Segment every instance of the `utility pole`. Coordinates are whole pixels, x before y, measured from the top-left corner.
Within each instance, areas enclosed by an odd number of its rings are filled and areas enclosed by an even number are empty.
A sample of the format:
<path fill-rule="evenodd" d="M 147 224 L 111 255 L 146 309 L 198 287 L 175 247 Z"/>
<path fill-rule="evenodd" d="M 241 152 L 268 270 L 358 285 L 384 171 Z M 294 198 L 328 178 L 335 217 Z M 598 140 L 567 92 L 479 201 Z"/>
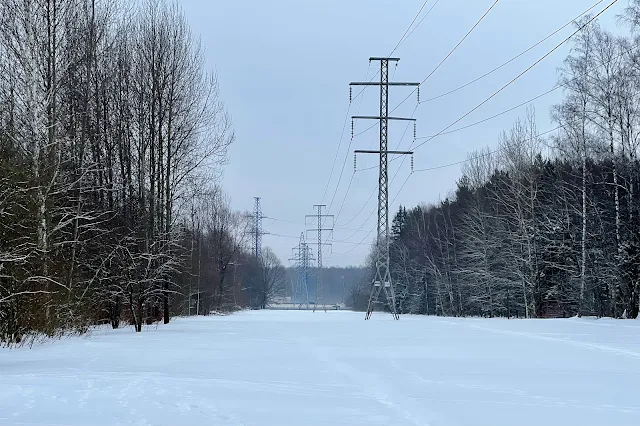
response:
<path fill-rule="evenodd" d="M 292 249 L 293 251 L 293 256 L 290 260 L 295 262 L 297 271 L 297 275 L 293 291 L 293 298 L 292 303 L 297 304 L 300 309 L 304 308 L 309 309 L 309 298 L 308 285 L 309 269 L 313 260 L 310 246 L 305 241 L 305 237 L 304 233 L 301 233 L 300 241 L 298 245 Z"/>
<path fill-rule="evenodd" d="M 369 61 L 380 61 L 380 82 L 352 82 L 349 86 L 380 86 L 380 116 L 352 116 L 352 130 L 354 126 L 353 120 L 362 119 L 379 121 L 380 138 L 378 151 L 371 151 L 355 150 L 354 157 L 359 153 L 379 154 L 379 183 L 376 261 L 376 273 L 372 283 L 372 287 L 365 319 L 369 320 L 380 293 L 384 289 L 386 300 L 394 319 L 400 319 L 396 309 L 395 295 L 390 272 L 389 237 L 388 154 L 409 155 L 414 153 L 407 151 L 388 151 L 388 124 L 390 120 L 397 121 L 414 121 L 414 138 L 415 136 L 415 118 L 389 117 L 389 86 L 411 86 L 418 87 L 418 101 L 419 99 L 419 83 L 389 82 L 389 62 L 398 62 L 400 58 L 382 57 L 371 57 Z"/>
<path fill-rule="evenodd" d="M 331 243 L 323 243 L 322 240 L 323 232 L 327 231 L 332 232 L 333 230 L 333 222 L 331 227 L 323 228 L 323 220 L 331 219 L 332 223 L 334 219 L 334 215 L 328 215 L 322 214 L 322 209 L 327 205 L 314 205 L 314 208 L 317 208 L 317 214 L 313 215 L 305 215 L 305 224 L 308 217 L 317 218 L 317 228 L 313 229 L 307 229 L 307 232 L 317 232 L 317 243 L 309 243 L 312 244 L 317 244 L 317 266 L 318 270 L 316 292 L 316 300 L 313 309 L 314 313 L 319 301 L 323 301 L 322 263 L 322 249 L 323 245 L 331 246 Z M 326 303 L 323 303 L 325 313 L 326 311 Z"/>

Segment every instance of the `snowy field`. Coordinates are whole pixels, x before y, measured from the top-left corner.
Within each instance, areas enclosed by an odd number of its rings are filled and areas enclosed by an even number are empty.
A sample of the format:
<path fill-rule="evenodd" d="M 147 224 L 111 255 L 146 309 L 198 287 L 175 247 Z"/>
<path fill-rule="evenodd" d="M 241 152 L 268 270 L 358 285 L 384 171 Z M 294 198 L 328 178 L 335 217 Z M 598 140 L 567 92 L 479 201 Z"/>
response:
<path fill-rule="evenodd" d="M 366 425 L 539 426 L 640 425 L 640 321 L 584 320 L 517 320 L 449 319 L 406 316 L 394 323 L 388 315 L 376 313 L 371 322 L 364 322 L 362 313 L 265 311 L 241 313 L 233 316 L 175 320 L 171 325 L 154 327 L 139 335 L 129 329 L 115 331 L 101 329 L 88 338 L 73 338 L 29 349 L 11 350 L 0 349 L 0 425 Z"/>

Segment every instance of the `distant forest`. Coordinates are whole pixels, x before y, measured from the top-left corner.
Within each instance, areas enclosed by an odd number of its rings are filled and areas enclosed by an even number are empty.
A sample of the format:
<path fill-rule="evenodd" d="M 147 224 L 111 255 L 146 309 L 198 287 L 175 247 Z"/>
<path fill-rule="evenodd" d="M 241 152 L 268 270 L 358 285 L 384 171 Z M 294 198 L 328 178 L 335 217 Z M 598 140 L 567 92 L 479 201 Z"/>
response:
<path fill-rule="evenodd" d="M 350 303 L 351 296 L 354 288 L 358 288 L 365 283 L 370 283 L 371 279 L 369 270 L 361 267 L 346 267 L 344 268 L 332 267 L 322 269 L 322 290 L 321 294 L 317 294 L 318 276 L 318 268 L 309 268 L 308 275 L 308 292 L 310 301 L 316 301 L 316 295 L 320 296 L 318 303 L 335 304 Z M 299 270 L 295 268 L 287 268 L 286 281 L 287 287 L 286 295 L 293 298 L 295 304 L 304 301 L 304 291 L 301 296 L 295 292 L 295 286 L 300 278 Z"/>

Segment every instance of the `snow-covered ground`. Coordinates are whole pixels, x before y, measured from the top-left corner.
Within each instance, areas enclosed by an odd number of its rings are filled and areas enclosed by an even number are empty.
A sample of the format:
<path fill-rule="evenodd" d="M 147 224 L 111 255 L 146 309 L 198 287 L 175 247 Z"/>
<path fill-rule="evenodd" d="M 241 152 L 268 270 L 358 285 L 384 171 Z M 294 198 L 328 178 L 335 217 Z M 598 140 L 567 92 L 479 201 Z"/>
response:
<path fill-rule="evenodd" d="M 98 330 L 89 338 L 72 338 L 28 349 L 0 350 L 0 425 L 368 425 L 537 426 L 640 425 L 640 321 L 456 319 L 405 316 L 398 322 L 379 312 L 367 323 L 359 312 L 327 312 L 265 311 L 242 313 L 226 317 L 180 319 L 137 335 L 131 330 Z"/>

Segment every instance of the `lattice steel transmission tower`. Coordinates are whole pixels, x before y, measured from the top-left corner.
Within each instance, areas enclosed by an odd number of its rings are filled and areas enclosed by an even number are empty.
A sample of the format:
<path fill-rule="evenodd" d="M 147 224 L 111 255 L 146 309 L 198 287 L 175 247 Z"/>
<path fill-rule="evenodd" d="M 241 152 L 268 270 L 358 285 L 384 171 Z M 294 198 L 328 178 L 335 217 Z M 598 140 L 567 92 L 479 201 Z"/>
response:
<path fill-rule="evenodd" d="M 302 232 L 299 243 L 299 245 L 293 248 L 293 257 L 289 260 L 295 262 L 296 270 L 296 280 L 294 284 L 292 304 L 297 304 L 300 308 L 305 307 L 307 310 L 309 307 L 309 293 L 308 288 L 309 270 L 312 265 L 313 257 L 310 246 L 305 241 L 305 236 Z"/>
<path fill-rule="evenodd" d="M 252 216 L 250 216 L 253 220 L 252 228 L 250 232 L 252 236 L 253 240 L 253 245 L 252 250 L 255 257 L 259 262 L 261 258 L 262 236 L 268 233 L 262 229 L 262 219 L 266 218 L 262 215 L 261 202 L 261 197 L 254 197 L 254 211 Z"/>
<path fill-rule="evenodd" d="M 388 82 L 389 62 L 398 62 L 400 58 L 382 57 L 371 57 L 369 61 L 380 61 L 380 82 L 352 82 L 349 86 L 380 86 L 380 116 L 352 116 L 352 129 L 354 119 L 379 120 L 380 139 L 378 151 L 370 151 L 356 150 L 354 156 L 360 153 L 372 153 L 379 154 L 379 185 L 378 208 L 377 240 L 376 247 L 376 273 L 372 283 L 372 288 L 365 319 L 369 319 L 376 304 L 381 291 L 384 290 L 387 303 L 395 320 L 399 319 L 396 307 L 395 294 L 390 272 L 389 235 L 389 211 L 388 154 L 409 155 L 414 153 L 407 151 L 388 151 L 388 124 L 390 120 L 414 121 L 414 139 L 415 137 L 415 118 L 389 117 L 389 86 L 411 86 L 418 87 L 418 103 L 419 101 L 419 83 L 395 82 Z"/>
<path fill-rule="evenodd" d="M 322 251 L 323 245 L 331 246 L 331 243 L 322 243 L 323 232 L 332 232 L 334 227 L 333 225 L 334 215 L 330 215 L 322 214 L 322 209 L 327 205 L 314 205 L 317 210 L 317 214 L 313 215 L 305 215 L 305 224 L 308 218 L 317 218 L 317 228 L 311 229 L 307 229 L 307 232 L 317 232 L 317 243 L 308 243 L 311 244 L 317 244 L 317 275 L 316 298 L 313 310 L 314 313 L 318 305 L 319 301 L 325 302 L 323 300 L 323 292 L 322 269 L 323 265 L 322 261 Z M 323 227 L 323 221 L 331 220 L 332 222 L 331 227 Z M 323 303 L 324 310 L 326 313 L 326 303 Z"/>

